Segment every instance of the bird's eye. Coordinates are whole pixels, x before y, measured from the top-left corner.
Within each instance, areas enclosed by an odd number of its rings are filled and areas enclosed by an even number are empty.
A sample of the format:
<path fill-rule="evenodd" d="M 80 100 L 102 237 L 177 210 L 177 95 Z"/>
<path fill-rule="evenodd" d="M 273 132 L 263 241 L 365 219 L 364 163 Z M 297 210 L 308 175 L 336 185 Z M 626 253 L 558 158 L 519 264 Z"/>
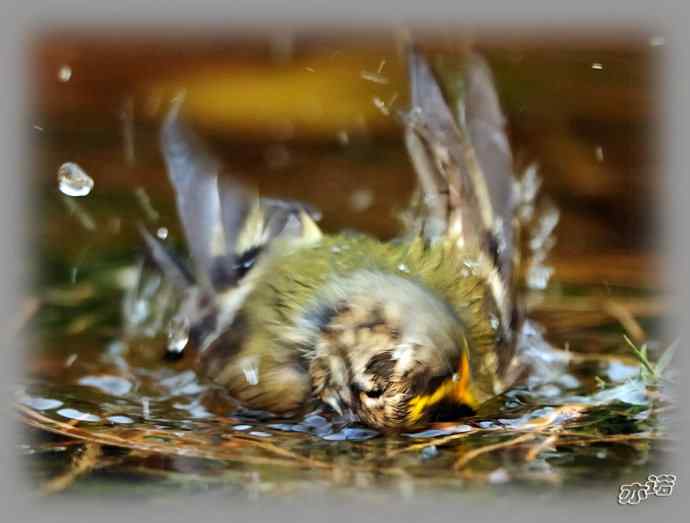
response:
<path fill-rule="evenodd" d="M 367 397 L 374 399 L 381 397 L 383 393 L 383 389 L 375 388 L 377 389 L 372 389 L 365 391 L 364 392 Z"/>

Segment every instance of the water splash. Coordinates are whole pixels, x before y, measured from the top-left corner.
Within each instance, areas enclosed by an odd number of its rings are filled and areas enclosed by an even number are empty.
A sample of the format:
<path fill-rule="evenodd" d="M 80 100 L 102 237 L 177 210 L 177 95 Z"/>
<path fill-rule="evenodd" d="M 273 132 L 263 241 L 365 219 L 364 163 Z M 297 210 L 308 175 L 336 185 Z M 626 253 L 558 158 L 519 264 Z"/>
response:
<path fill-rule="evenodd" d="M 107 375 L 101 375 L 99 376 L 85 376 L 79 379 L 78 384 L 85 386 L 89 386 L 111 395 L 116 396 L 125 396 L 131 391 L 133 387 L 132 383 L 125 379 L 120 377 Z"/>
<path fill-rule="evenodd" d="M 24 405 L 34 409 L 42 411 L 49 410 L 53 410 L 63 405 L 63 402 L 58 400 L 48 398 L 38 397 L 33 397 L 25 395 L 19 398 L 19 402 Z"/>
<path fill-rule="evenodd" d="M 249 434 L 256 437 L 265 438 L 273 436 L 270 433 L 261 431 L 251 431 L 247 434 Z"/>
<path fill-rule="evenodd" d="M 117 424 L 130 424 L 135 423 L 133 419 L 127 416 L 121 415 L 114 415 L 106 418 L 106 420 L 112 423 Z"/>
<path fill-rule="evenodd" d="M 100 422 L 101 418 L 93 414 L 83 412 L 73 408 L 64 408 L 57 411 L 57 414 L 65 418 L 70 419 L 81 421 L 90 422 Z"/>
<path fill-rule="evenodd" d="M 371 429 L 355 427 L 346 427 L 340 431 L 323 436 L 322 439 L 329 441 L 364 441 L 375 437 L 379 435 L 379 432 Z"/>
<path fill-rule="evenodd" d="M 198 382 L 196 373 L 192 370 L 188 370 L 159 381 L 160 385 L 166 389 L 171 396 L 192 396 L 197 395 L 205 389 Z"/>
<path fill-rule="evenodd" d="M 528 287 L 535 290 L 543 290 L 547 288 L 550 279 L 555 270 L 551 267 L 539 265 L 531 265 L 527 272 L 526 278 Z"/>
<path fill-rule="evenodd" d="M 374 72 L 362 70 L 360 74 L 360 77 L 365 80 L 375 83 L 383 85 L 388 84 L 388 78 L 379 72 Z"/>

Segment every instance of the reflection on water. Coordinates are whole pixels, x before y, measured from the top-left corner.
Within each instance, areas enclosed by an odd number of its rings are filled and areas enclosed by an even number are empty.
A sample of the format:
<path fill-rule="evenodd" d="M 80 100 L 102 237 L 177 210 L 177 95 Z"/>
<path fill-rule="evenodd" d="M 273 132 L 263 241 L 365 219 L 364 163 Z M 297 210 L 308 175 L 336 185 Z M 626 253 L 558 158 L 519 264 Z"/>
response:
<path fill-rule="evenodd" d="M 135 495 L 147 497 L 213 489 L 250 496 L 329 490 L 369 497 L 384 490 L 404 497 L 427 491 L 455 493 L 472 485 L 559 486 L 644 478 L 665 453 L 669 404 L 661 381 L 646 374 L 621 336 L 626 333 L 640 346 L 645 341 L 650 361 L 657 361 L 669 344 L 658 325 L 666 312 L 644 232 L 650 204 L 646 125 L 650 119 L 646 73 L 649 50 L 637 41 L 624 48 L 573 49 L 487 46 L 505 98 L 517 149 L 540 161 L 540 175 L 561 212 L 560 239 L 555 248 L 555 278 L 549 288 L 529 295 L 530 321 L 522 334 L 521 349 L 536 367 L 529 382 L 488 403 L 473 418 L 435 424 L 425 430 L 388 438 L 323 409 L 287 419 L 242 409 L 221 390 L 199 379 L 183 362 L 164 361 L 165 347 L 181 350 L 189 339 L 188 325 L 174 324 L 165 332 L 173 298 L 165 282 L 140 261 L 143 244 L 136 227 L 141 223 L 174 248 L 183 248 L 172 195 L 160 161 L 156 136 L 156 96 L 162 97 L 181 83 L 188 86 L 190 116 L 214 139 L 230 168 L 255 183 L 265 194 L 307 200 L 321 209 L 326 230 L 357 228 L 387 238 L 395 233 L 395 214 L 408 200 L 414 181 L 394 116 L 407 88 L 390 44 L 364 54 L 332 43 L 304 50 L 292 61 L 276 63 L 260 53 L 245 57 L 232 45 L 220 54 L 202 47 L 181 58 L 163 45 L 151 64 L 120 46 L 78 40 L 58 47 L 48 39 L 35 53 L 36 78 L 40 87 L 35 116 L 37 167 L 34 186 L 40 212 L 32 238 L 38 261 L 23 332 L 28 340 L 27 375 L 15 394 L 21 417 L 31 428 L 19 450 L 45 491 L 113 492 L 133 495 L 127 483 L 135 478 L 148 481 Z M 247 365 L 247 380 L 260 380 L 260 370 Z M 617 111 L 619 97 L 629 102 L 630 112 Z M 260 97 L 283 91 L 262 108 Z M 338 82 L 338 104 L 326 94 Z M 536 289 L 547 274 L 531 274 Z M 563 104 L 564 91 L 572 95 L 572 104 Z M 232 97 L 240 86 L 248 96 Z"/>

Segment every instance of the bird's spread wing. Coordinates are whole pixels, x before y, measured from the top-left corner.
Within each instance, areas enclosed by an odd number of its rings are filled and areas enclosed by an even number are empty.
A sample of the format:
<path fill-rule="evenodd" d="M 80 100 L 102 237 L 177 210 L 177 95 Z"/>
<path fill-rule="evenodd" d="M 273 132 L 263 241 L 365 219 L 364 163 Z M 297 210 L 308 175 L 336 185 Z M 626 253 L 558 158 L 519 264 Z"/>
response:
<path fill-rule="evenodd" d="M 513 216 L 515 212 L 513 162 L 505 130 L 505 119 L 501 111 L 489 68 L 479 54 L 468 54 L 462 73 L 461 94 L 453 111 L 450 106 L 431 66 L 417 50 L 411 49 L 409 55 L 409 73 L 411 85 L 411 109 L 405 116 L 405 134 L 407 149 L 418 177 L 419 186 L 412 220 L 408 220 L 408 227 L 432 243 L 441 240 L 454 242 L 462 251 L 478 253 L 487 269 L 491 289 L 503 319 L 502 323 L 508 337 L 513 305 Z"/>
<path fill-rule="evenodd" d="M 251 252 L 257 254 L 278 238 L 298 243 L 306 238 L 312 240 L 319 235 L 315 222 L 320 214 L 310 206 L 297 201 L 262 198 L 251 188 L 229 176 L 222 176 L 220 162 L 210 153 L 196 134 L 181 121 L 179 114 L 181 100 L 173 104 L 161 128 L 161 147 L 170 180 L 175 191 L 178 212 L 186 240 L 194 265 L 197 282 L 216 290 L 223 291 L 236 284 L 246 273 L 247 256 Z M 149 237 L 147 243 L 154 239 Z"/>
<path fill-rule="evenodd" d="M 189 323 L 201 346 L 206 346 L 231 324 L 252 284 L 247 276 L 255 272 L 263 259 L 277 252 L 317 241 L 322 234 L 315 222 L 319 219 L 319 212 L 308 205 L 295 201 L 259 197 L 256 191 L 234 178 L 221 174 L 221 163 L 210 153 L 201 140 L 180 118 L 181 98 L 174 102 L 161 127 L 160 143 L 169 178 L 175 192 L 178 213 L 194 270 L 188 270 L 185 263 L 179 259 L 157 239 L 142 228 L 142 234 L 151 256 L 171 282 L 184 291 L 185 297 L 177 315 L 177 320 Z"/>

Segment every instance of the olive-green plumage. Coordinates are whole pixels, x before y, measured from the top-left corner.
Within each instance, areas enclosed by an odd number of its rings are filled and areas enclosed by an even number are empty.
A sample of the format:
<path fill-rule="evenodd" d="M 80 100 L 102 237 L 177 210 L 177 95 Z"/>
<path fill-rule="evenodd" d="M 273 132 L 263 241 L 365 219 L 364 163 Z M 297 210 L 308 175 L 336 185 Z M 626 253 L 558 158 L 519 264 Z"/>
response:
<path fill-rule="evenodd" d="M 481 398 L 492 397 L 498 382 L 496 351 L 500 336 L 497 328 L 498 310 L 481 274 L 477 253 L 463 252 L 445 241 L 431 247 L 420 238 L 402 242 L 383 243 L 365 235 L 344 235 L 324 236 L 316 245 L 304 247 L 288 254 L 272 253 L 260 271 L 253 290 L 246 298 L 235 326 L 234 347 L 229 348 L 221 338 L 221 361 L 210 374 L 240 400 L 257 408 L 278 412 L 296 410 L 310 399 L 312 386 L 308 363 L 315 353 L 309 339 L 300 339 L 298 321 L 316 310 L 321 305 L 322 291 L 330 282 L 360 271 L 392 275 L 415 283 L 448 307 L 464 328 L 470 349 L 470 361 L 473 369 L 475 394 Z M 254 368 L 261 378 L 253 385 L 247 382 L 247 367 Z M 275 374 L 287 382 L 284 388 L 276 388 Z M 214 359 L 214 349 L 212 345 L 205 356 L 207 362 Z M 381 350 L 387 349 L 384 338 Z"/>

